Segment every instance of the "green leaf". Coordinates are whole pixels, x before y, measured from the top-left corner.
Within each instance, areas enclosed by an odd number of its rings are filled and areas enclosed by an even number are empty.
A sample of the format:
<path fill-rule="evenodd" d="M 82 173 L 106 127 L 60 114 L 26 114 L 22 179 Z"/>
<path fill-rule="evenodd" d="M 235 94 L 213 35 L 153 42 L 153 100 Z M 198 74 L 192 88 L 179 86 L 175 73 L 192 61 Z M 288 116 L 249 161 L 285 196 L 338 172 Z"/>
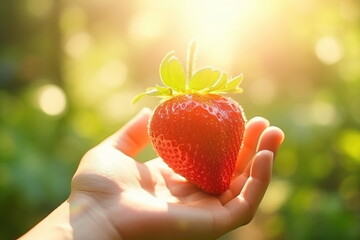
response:
<path fill-rule="evenodd" d="M 145 96 L 146 96 L 146 93 L 141 93 L 139 94 L 132 99 L 132 104 L 135 104 L 139 101 Z"/>
<path fill-rule="evenodd" d="M 208 68 L 204 68 L 196 72 L 191 78 L 189 82 L 189 85 L 190 89 L 197 90 L 202 90 L 208 88 L 210 88 L 219 78 L 221 74 L 219 70 L 210 68 L 211 67 L 206 67 Z"/>
<path fill-rule="evenodd" d="M 172 89 L 168 87 L 160 86 L 154 86 L 156 87 L 151 87 L 147 89 L 145 93 L 150 96 L 171 96 L 172 94 Z"/>
<path fill-rule="evenodd" d="M 134 97 L 132 101 L 132 104 L 134 104 L 138 102 L 140 100 L 145 96 L 157 96 L 162 97 L 171 96 L 172 94 L 172 89 L 167 87 L 159 86 L 154 86 L 156 87 L 151 87 L 147 89 L 146 90 L 144 93 L 141 93 Z"/>
<path fill-rule="evenodd" d="M 236 77 L 231 79 L 231 80 L 227 82 L 226 86 L 223 90 L 222 88 L 221 91 L 231 91 L 237 89 L 239 85 L 240 85 L 243 80 L 243 74 L 240 74 L 240 75 Z"/>
<path fill-rule="evenodd" d="M 173 55 L 174 51 L 167 54 L 167 55 L 163 60 L 160 66 L 160 74 L 161 80 L 165 86 L 169 87 L 175 90 L 175 91 L 184 92 L 185 90 L 186 77 L 185 74 L 183 67 L 179 60 L 175 57 Z"/>
<path fill-rule="evenodd" d="M 224 88 L 226 85 L 228 78 L 226 73 L 222 73 L 218 80 L 209 88 L 209 92 L 218 90 L 219 89 Z"/>
<path fill-rule="evenodd" d="M 228 90 L 227 93 L 242 93 L 243 91 L 243 89 L 238 87 L 232 90 Z"/>

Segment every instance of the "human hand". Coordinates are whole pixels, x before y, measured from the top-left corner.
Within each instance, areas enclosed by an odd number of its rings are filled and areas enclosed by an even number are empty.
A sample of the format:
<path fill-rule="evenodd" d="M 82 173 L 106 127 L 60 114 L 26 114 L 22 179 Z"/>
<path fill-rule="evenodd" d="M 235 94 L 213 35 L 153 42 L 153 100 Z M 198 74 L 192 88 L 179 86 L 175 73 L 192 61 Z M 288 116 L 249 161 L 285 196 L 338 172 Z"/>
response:
<path fill-rule="evenodd" d="M 224 234 L 251 221 L 271 179 L 272 166 L 274 157 L 283 140 L 283 133 L 278 127 L 270 127 L 266 119 L 258 117 L 251 119 L 246 126 L 244 142 L 239 154 L 239 158 L 234 177 L 229 189 L 218 197 L 204 192 L 173 171 L 160 157 L 142 164 L 133 159 L 149 142 L 147 127 L 150 111 L 142 111 L 122 129 L 91 150 L 84 156 L 72 181 L 71 195 L 68 201 L 70 205 L 70 215 L 73 220 L 73 236 L 84 236 L 88 230 L 88 238 L 117 239 L 215 239 Z M 77 224 L 86 211 L 88 227 L 78 228 L 82 224 Z"/>

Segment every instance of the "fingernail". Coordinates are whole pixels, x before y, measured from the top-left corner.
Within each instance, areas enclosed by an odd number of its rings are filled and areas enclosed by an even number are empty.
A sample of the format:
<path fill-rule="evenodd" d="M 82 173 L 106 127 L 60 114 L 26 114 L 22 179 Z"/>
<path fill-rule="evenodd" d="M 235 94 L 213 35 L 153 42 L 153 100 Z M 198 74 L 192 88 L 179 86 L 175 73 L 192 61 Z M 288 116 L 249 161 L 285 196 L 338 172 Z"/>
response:
<path fill-rule="evenodd" d="M 264 149 L 266 150 L 262 150 L 258 152 L 258 154 L 264 156 L 262 157 L 267 157 L 272 159 L 273 161 L 274 153 L 272 151 L 268 150 Z"/>
<path fill-rule="evenodd" d="M 251 122 L 264 122 L 268 127 L 270 124 L 269 120 L 263 117 L 259 116 L 256 116 L 252 118 L 248 121 L 248 123 Z"/>

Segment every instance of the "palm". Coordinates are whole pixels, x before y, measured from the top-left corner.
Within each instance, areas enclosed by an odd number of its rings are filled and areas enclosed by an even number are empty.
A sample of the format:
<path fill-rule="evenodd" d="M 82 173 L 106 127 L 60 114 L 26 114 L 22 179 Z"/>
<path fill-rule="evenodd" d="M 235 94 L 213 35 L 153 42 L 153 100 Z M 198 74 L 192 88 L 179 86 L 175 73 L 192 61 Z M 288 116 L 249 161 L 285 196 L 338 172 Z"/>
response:
<path fill-rule="evenodd" d="M 142 117 L 130 124 L 121 131 L 108 139 L 85 155 L 73 180 L 72 194 L 82 193 L 95 200 L 99 207 L 107 212 L 107 217 L 121 237 L 127 239 L 214 239 L 235 228 L 250 222 L 270 180 L 272 159 L 270 154 L 259 154 L 258 161 L 254 163 L 250 171 L 251 161 L 258 150 L 266 149 L 276 152 L 282 140 L 282 132 L 275 128 L 264 131 L 267 127 L 267 121 L 260 118 L 249 122 L 246 130 L 244 144 L 239 155 L 239 163 L 236 167 L 236 173 L 228 191 L 218 196 L 207 194 L 179 175 L 175 173 L 159 158 L 149 161 L 144 164 L 134 161 L 130 156 L 134 156 L 148 141 L 146 130 L 147 115 Z"/>

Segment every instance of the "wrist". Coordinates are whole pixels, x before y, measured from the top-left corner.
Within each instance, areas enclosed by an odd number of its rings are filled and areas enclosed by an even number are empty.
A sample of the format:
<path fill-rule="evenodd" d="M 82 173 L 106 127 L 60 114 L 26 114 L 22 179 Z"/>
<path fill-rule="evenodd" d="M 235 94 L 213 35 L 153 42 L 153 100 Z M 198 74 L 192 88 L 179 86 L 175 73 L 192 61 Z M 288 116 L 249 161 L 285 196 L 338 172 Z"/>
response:
<path fill-rule="evenodd" d="M 46 239 L 63 240 L 72 239 L 72 229 L 69 220 L 69 205 L 66 201 L 59 206 L 44 219 L 20 238 L 21 240 L 34 239 L 40 239 L 38 240 Z"/>
<path fill-rule="evenodd" d="M 94 199 L 83 194 L 76 194 L 63 203 L 48 216 L 26 234 L 20 238 L 21 240 L 32 239 L 40 239 L 38 240 L 46 239 L 61 240 L 84 239 L 114 239 L 121 240 L 121 237 L 108 219 L 104 210 L 96 203 Z"/>
<path fill-rule="evenodd" d="M 121 240 L 121 238 L 111 222 L 108 217 L 106 212 L 98 203 L 95 199 L 91 197 L 86 194 L 77 193 L 72 195 L 67 201 L 69 205 L 69 214 L 70 212 L 69 221 L 71 227 L 73 239 L 114 239 Z"/>

